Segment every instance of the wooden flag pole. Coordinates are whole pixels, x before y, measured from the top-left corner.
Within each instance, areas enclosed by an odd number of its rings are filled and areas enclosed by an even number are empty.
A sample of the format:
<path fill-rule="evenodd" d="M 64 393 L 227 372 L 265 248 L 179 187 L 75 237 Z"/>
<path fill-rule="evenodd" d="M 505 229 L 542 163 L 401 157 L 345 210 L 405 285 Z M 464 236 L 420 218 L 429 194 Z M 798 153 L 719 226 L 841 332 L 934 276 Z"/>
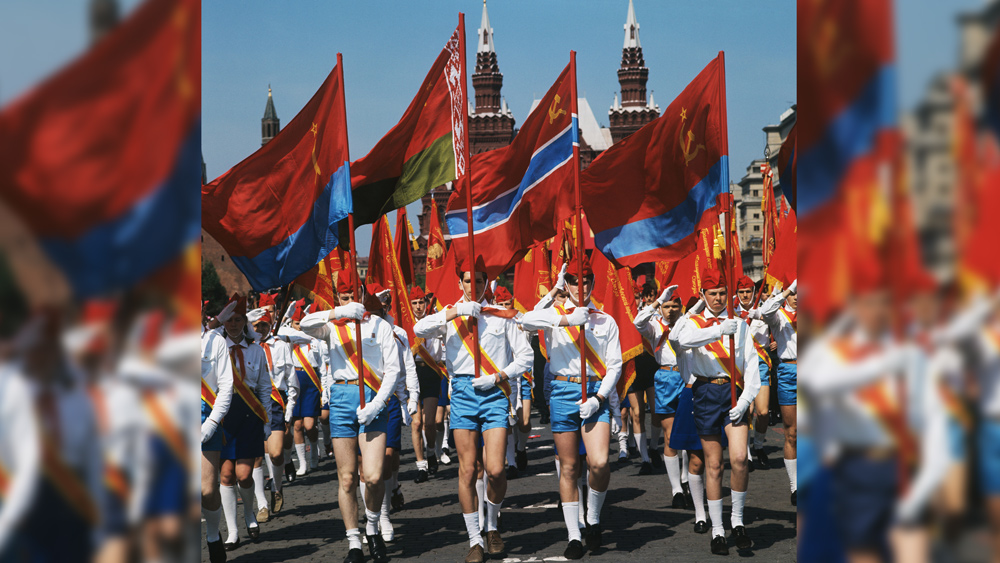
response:
<path fill-rule="evenodd" d="M 289 283 L 284 294 L 280 308 L 276 310 L 274 315 L 273 324 L 271 331 L 272 335 L 276 336 L 282 320 L 277 317 L 278 310 L 280 310 L 283 316 L 290 300 L 290 295 L 294 281 Z"/>
<path fill-rule="evenodd" d="M 584 278 L 584 251 L 582 213 L 582 197 L 580 181 L 579 143 L 575 124 L 578 114 L 578 108 L 576 76 L 576 51 L 570 50 L 570 88 L 571 122 L 573 142 L 573 174 L 576 214 L 576 239 L 578 268 L 577 285 L 577 306 L 583 306 L 585 297 L 583 292 Z M 586 342 L 586 323 L 579 330 L 577 343 L 580 353 L 581 379 L 581 402 L 587 401 L 587 375 L 585 350 Z"/>
<path fill-rule="evenodd" d="M 724 246 L 727 263 L 726 298 L 727 310 L 729 318 L 734 318 L 733 302 L 730 290 L 735 288 L 735 261 L 734 254 L 739 249 L 731 249 L 732 231 L 734 207 L 734 198 L 732 192 L 729 191 L 723 195 L 726 199 L 726 222 L 723 229 L 725 241 Z M 725 66 L 724 52 L 720 51 L 718 56 L 720 61 L 719 70 L 720 77 L 719 100 L 720 119 L 721 123 L 722 154 L 728 155 L 728 133 L 726 103 Z M 734 334 L 729 336 L 729 364 L 731 380 L 731 404 L 734 409 L 737 402 L 736 383 L 735 340 Z M 729 189 L 727 180 L 725 189 Z M 728 180 L 728 173 L 725 178 Z"/>
<path fill-rule="evenodd" d="M 361 408 L 365 408 L 365 363 L 363 359 L 363 353 L 361 333 L 361 320 L 355 320 L 355 335 L 358 359 L 358 375 L 359 403 Z M 352 212 L 348 214 L 349 240 L 349 252 L 352 271 L 354 300 L 359 302 L 359 278 L 357 268 L 355 230 L 352 204 Z M 340 97 L 343 128 L 343 142 L 347 152 L 345 165 L 349 167 L 349 150 L 346 107 L 346 90 L 344 80 L 342 54 L 337 53 L 337 65 L 340 84 L 343 91 Z"/>
<path fill-rule="evenodd" d="M 477 301 L 478 292 L 476 276 L 476 258 L 474 242 L 474 229 L 472 213 L 473 209 L 472 199 L 471 168 L 471 161 L 469 153 L 468 128 L 468 109 L 465 27 L 464 13 L 459 12 L 459 43 L 461 74 L 461 107 L 464 123 L 462 134 L 463 138 L 462 156 L 466 164 L 464 179 L 464 184 L 466 196 L 468 235 L 468 256 L 471 281 L 471 301 Z M 480 343 L 477 319 L 472 319 L 470 323 L 473 335 L 474 355 L 474 377 L 479 377 L 480 373 L 481 359 Z"/>

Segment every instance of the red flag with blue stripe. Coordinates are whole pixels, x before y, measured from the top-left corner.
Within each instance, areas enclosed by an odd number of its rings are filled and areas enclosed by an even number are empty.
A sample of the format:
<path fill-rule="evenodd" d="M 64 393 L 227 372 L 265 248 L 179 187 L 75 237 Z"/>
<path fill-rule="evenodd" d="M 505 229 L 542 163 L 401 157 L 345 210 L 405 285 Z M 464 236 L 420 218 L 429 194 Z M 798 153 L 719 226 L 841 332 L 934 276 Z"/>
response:
<path fill-rule="evenodd" d="M 139 7 L 130 17 L 85 54 L 0 112 L 0 197 L 25 223 L 49 258 L 63 272 L 77 297 L 85 298 L 131 287 L 178 257 L 199 237 L 200 133 L 200 3 L 196 0 L 153 0 Z"/>
<path fill-rule="evenodd" d="M 581 175 L 583 206 L 593 231 L 596 246 L 606 256 L 620 265 L 636 266 L 642 263 L 679 259 L 695 250 L 698 230 L 709 227 L 718 220 L 720 194 L 729 193 L 728 146 L 726 128 L 724 58 L 721 52 L 682 92 L 658 118 L 602 153 Z"/>
<path fill-rule="evenodd" d="M 568 65 L 523 124 L 510 146 L 475 155 L 472 159 L 473 224 L 477 254 L 482 257 L 489 277 L 493 279 L 521 259 L 534 244 L 555 236 L 563 218 L 572 214 L 572 182 L 573 146 L 579 144 L 577 118 L 571 111 L 571 73 Z M 453 241 L 464 241 L 451 247 L 459 264 L 466 263 L 468 227 L 465 193 L 457 189 L 449 199 L 445 217 Z"/>
<path fill-rule="evenodd" d="M 202 225 L 224 248 L 255 290 L 261 291 L 284 286 L 315 266 L 335 249 L 338 243 L 338 222 L 346 218 L 352 209 L 342 72 L 335 66 L 320 88 L 291 122 L 263 147 L 202 189 Z"/>

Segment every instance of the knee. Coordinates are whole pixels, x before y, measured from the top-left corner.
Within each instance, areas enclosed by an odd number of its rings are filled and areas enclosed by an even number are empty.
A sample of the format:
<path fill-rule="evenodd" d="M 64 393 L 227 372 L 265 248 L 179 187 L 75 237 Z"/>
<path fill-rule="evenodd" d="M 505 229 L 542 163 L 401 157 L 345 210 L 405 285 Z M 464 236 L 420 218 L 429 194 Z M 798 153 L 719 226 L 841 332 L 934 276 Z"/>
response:
<path fill-rule="evenodd" d="M 215 483 L 207 482 L 206 483 L 203 479 L 201 487 L 201 498 L 203 504 L 210 504 L 216 498 L 218 494 L 216 490 Z"/>
<path fill-rule="evenodd" d="M 303 421 L 300 419 L 295 419 L 293 423 L 293 429 L 298 432 L 302 431 L 303 427 Z"/>
<path fill-rule="evenodd" d="M 248 474 L 244 477 L 239 479 L 239 486 L 244 489 L 253 487 L 254 483 L 252 476 Z"/>
<path fill-rule="evenodd" d="M 338 479 L 340 490 L 345 493 L 349 494 L 356 490 L 358 485 L 358 478 L 356 473 L 352 472 L 341 472 Z"/>
<path fill-rule="evenodd" d="M 748 470 L 748 459 L 745 450 L 732 455 L 730 461 L 732 472 L 740 472 Z"/>
<path fill-rule="evenodd" d="M 755 409 L 757 417 L 762 418 L 769 417 L 769 412 L 765 405 L 761 405 L 757 404 Z"/>
<path fill-rule="evenodd" d="M 592 474 L 603 475 L 609 472 L 609 467 L 607 457 L 600 459 L 588 460 L 589 471 L 590 470 Z"/>
<path fill-rule="evenodd" d="M 723 472 L 723 465 L 720 459 L 717 461 L 705 462 L 705 467 L 709 475 L 716 477 L 720 477 Z"/>
<path fill-rule="evenodd" d="M 787 428 L 785 432 L 785 442 L 789 444 L 794 446 L 797 441 L 797 427 L 794 425 Z"/>

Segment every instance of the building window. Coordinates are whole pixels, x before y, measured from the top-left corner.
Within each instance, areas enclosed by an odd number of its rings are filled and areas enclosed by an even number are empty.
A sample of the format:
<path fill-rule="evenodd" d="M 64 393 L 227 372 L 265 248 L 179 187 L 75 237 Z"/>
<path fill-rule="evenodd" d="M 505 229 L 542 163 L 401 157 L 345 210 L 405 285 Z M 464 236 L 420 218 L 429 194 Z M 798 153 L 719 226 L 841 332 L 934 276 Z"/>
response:
<path fill-rule="evenodd" d="M 224 262 L 225 258 L 225 255 L 221 255 L 220 260 L 222 262 Z"/>
<path fill-rule="evenodd" d="M 759 197 L 759 190 L 753 190 L 752 192 L 752 196 L 755 197 Z"/>
<path fill-rule="evenodd" d="M 760 226 L 758 225 L 753 226 L 753 232 L 759 232 L 760 230 Z"/>
<path fill-rule="evenodd" d="M 760 218 L 760 214 L 758 213 L 754 213 L 753 216 L 754 219 L 758 219 Z"/>

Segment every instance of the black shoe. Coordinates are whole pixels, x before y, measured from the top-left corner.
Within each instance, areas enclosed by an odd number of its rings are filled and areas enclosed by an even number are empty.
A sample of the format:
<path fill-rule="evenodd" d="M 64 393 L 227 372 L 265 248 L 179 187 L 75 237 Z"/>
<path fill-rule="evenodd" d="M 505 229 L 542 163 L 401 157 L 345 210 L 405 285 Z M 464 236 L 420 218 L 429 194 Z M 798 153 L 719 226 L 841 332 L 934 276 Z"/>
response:
<path fill-rule="evenodd" d="M 516 466 L 519 471 L 525 471 L 527 467 L 528 460 L 527 459 L 526 450 L 515 450 L 515 460 Z"/>
<path fill-rule="evenodd" d="M 693 509 L 694 507 L 693 498 L 691 493 L 690 488 L 688 483 L 682 483 L 682 489 L 684 496 L 684 508 L 689 509 Z"/>
<path fill-rule="evenodd" d="M 426 470 L 420 469 L 414 481 L 415 483 L 419 484 L 428 481 L 428 473 Z"/>
<path fill-rule="evenodd" d="M 296 472 L 294 464 L 291 462 L 285 464 L 284 471 L 284 475 L 287 479 L 289 483 L 293 482 L 296 477 L 295 472 Z"/>
<path fill-rule="evenodd" d="M 587 549 L 593 553 L 602 547 L 602 529 L 600 523 L 592 525 L 588 524 L 584 533 Z"/>
<path fill-rule="evenodd" d="M 386 553 L 386 547 L 383 539 L 380 534 L 366 536 L 370 555 L 374 563 L 387 563 L 389 559 Z"/>
<path fill-rule="evenodd" d="M 746 532 L 745 528 L 743 525 L 734 527 L 731 533 L 730 538 L 735 544 L 737 548 L 742 550 L 751 548 L 753 544 Z"/>
<path fill-rule="evenodd" d="M 260 529 L 259 525 L 254 527 L 247 527 L 247 532 L 252 542 L 256 543 L 259 539 L 260 533 Z"/>
<path fill-rule="evenodd" d="M 665 469 L 665 464 L 662 455 L 658 451 L 653 450 L 650 454 L 652 464 L 654 468 L 661 469 Z"/>
<path fill-rule="evenodd" d="M 652 475 L 652 466 L 650 462 L 643 462 L 640 467 L 638 474 L 639 476 L 648 475 Z"/>
<path fill-rule="evenodd" d="M 791 505 L 793 506 L 797 506 L 797 491 L 793 491 L 791 494 Z"/>
<path fill-rule="evenodd" d="M 226 549 L 221 538 L 214 542 L 208 542 L 207 546 L 209 551 L 210 563 L 225 563 L 227 560 Z"/>
<path fill-rule="evenodd" d="M 759 449 L 753 450 L 752 448 L 751 453 L 753 459 L 753 463 L 752 465 L 759 469 L 763 469 L 765 470 L 769 468 L 769 463 L 765 453 L 763 449 Z"/>
<path fill-rule="evenodd" d="M 516 466 L 508 466 L 506 473 L 506 478 L 509 480 L 518 478 L 518 470 Z"/>
<path fill-rule="evenodd" d="M 728 555 L 729 551 L 727 543 L 725 537 L 720 535 L 721 536 L 715 536 L 711 541 L 711 553 L 718 555 Z"/>
<path fill-rule="evenodd" d="M 405 502 L 403 495 L 401 491 L 401 487 L 398 487 L 392 491 L 390 500 L 391 506 L 394 511 L 402 510 Z"/>
<path fill-rule="evenodd" d="M 363 550 L 356 548 L 350 549 L 347 555 L 344 560 L 344 563 L 364 563 L 364 559 Z"/>
<path fill-rule="evenodd" d="M 549 415 L 547 413 L 540 415 L 540 421 L 539 419 L 540 424 L 545 425 L 550 424 L 550 419 Z"/>
<path fill-rule="evenodd" d="M 450 457 L 451 457 L 451 452 L 449 447 L 446 446 L 442 448 L 442 452 Z"/>
<path fill-rule="evenodd" d="M 436 474 L 439 466 L 437 458 L 434 454 L 431 454 L 428 459 L 428 474 L 432 475 Z"/>
<path fill-rule="evenodd" d="M 272 487 L 272 478 L 268 477 L 265 481 L 264 490 L 270 491 Z"/>
<path fill-rule="evenodd" d="M 677 493 L 673 495 L 672 504 L 671 508 L 685 508 L 685 498 L 683 493 Z"/>
<path fill-rule="evenodd" d="M 699 534 L 703 534 L 709 532 L 709 526 L 707 522 L 703 520 L 696 522 L 694 526 L 694 532 Z"/>
<path fill-rule="evenodd" d="M 617 459 L 618 464 L 623 466 L 626 465 L 630 463 L 629 457 L 627 452 L 621 452 L 619 454 L 618 461 Z M 622 456 L 622 453 L 626 454 Z"/>
<path fill-rule="evenodd" d="M 236 541 L 234 542 L 228 542 L 224 543 L 225 551 L 232 551 L 239 547 L 240 543 L 241 543 L 239 538 L 237 537 Z"/>
<path fill-rule="evenodd" d="M 564 558 L 571 560 L 577 560 L 582 558 L 584 554 L 583 544 L 578 540 L 571 540 L 564 552 Z"/>

